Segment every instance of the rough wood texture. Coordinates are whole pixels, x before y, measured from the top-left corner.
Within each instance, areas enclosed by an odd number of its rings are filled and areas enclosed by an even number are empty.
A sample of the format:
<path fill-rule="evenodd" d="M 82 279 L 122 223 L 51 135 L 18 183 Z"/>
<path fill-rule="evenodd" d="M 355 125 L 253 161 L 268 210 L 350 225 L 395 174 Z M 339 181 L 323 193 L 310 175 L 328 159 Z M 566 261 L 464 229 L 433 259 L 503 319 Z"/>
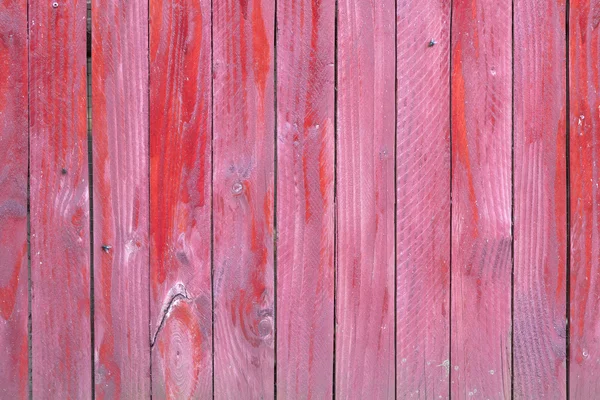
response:
<path fill-rule="evenodd" d="M 0 341 L 3 350 L 0 356 L 0 397 L 10 399 L 25 399 L 28 395 L 28 290 L 27 223 L 28 147 L 28 82 L 27 1 L 0 0 L 0 7 L 0 250 Z"/>
<path fill-rule="evenodd" d="M 566 395 L 566 170 L 565 144 L 566 122 L 565 6 L 564 1 L 549 0 L 545 1 L 515 0 L 514 5 L 514 38 L 516 45 L 514 51 L 514 288 L 514 346 L 513 350 L 514 370 L 514 397 L 518 399 L 564 399 Z"/>
<path fill-rule="evenodd" d="M 130 399 L 150 396 L 149 291 L 148 215 L 149 211 L 148 155 L 148 10 L 146 1 L 108 0 L 92 0 L 92 76 L 93 176 L 95 347 L 95 394 L 98 399 Z"/>
<path fill-rule="evenodd" d="M 398 398 L 449 398 L 449 362 L 450 231 L 450 123 L 449 118 L 450 98 L 449 94 L 450 11 L 450 1 L 426 0 L 398 1 L 397 17 L 397 136 L 397 329 L 396 344 L 397 392 Z"/>
<path fill-rule="evenodd" d="M 598 300 L 600 295 L 600 206 L 600 191 L 598 187 L 600 180 L 600 170 L 598 164 L 600 153 L 600 97 L 598 93 L 600 86 L 600 38 L 598 27 L 600 20 L 600 2 L 588 0 L 571 0 L 570 5 L 569 37 L 570 65 L 570 185 L 571 217 L 570 319 L 570 398 L 574 400 L 582 400 L 596 397 L 600 390 L 600 331 L 598 330 L 600 307 Z"/>
<path fill-rule="evenodd" d="M 335 6 L 333 1 L 307 1 L 287 0 L 278 2 L 277 84 L 277 219 L 278 223 L 277 248 L 277 393 L 284 398 L 325 398 L 333 396 L 333 337 L 334 273 L 333 269 L 334 221 L 333 187 L 334 181 L 334 80 Z"/>
<path fill-rule="evenodd" d="M 274 394 L 274 288 L 273 253 L 274 129 L 273 71 L 274 67 L 273 27 L 275 4 L 273 0 L 226 0 L 213 2 L 214 48 L 213 74 L 214 80 L 214 211 L 214 320 L 215 332 L 214 365 L 215 399 L 253 398 L 272 398 Z"/>
<path fill-rule="evenodd" d="M 63 0 L 54 7 L 52 2 L 29 1 L 30 51 L 30 167 L 32 325 L 32 360 L 33 398 L 89 398 L 92 392 L 91 383 L 90 272 L 90 240 L 86 100 L 86 2 L 81 0 Z"/>
<path fill-rule="evenodd" d="M 150 338 L 152 345 L 152 395 L 160 398 L 207 398 L 212 396 L 212 367 L 211 230 L 211 42 L 210 0 L 151 0 L 150 5 L 150 209 L 151 252 Z"/>
<path fill-rule="evenodd" d="M 395 399 L 394 318 L 394 209 L 395 193 L 394 189 L 395 101 L 395 2 L 391 0 L 375 2 L 344 0 L 338 6 L 338 101 L 337 226 L 337 310 L 335 395 L 341 399 Z"/>
<path fill-rule="evenodd" d="M 277 306 L 278 339 L 277 392 L 283 398 L 327 398 L 332 396 L 333 387 L 334 283 L 334 205 L 333 201 L 334 167 L 334 42 L 335 13 L 334 1 L 285 0 L 278 2 L 277 75 L 278 79 L 277 96 L 277 148 L 278 152 L 277 207 L 278 234 L 277 245 Z"/>
<path fill-rule="evenodd" d="M 512 72 L 511 45 L 511 0 L 454 0 L 453 4 L 452 45 L 452 172 L 451 357 L 451 396 L 458 398 L 471 394 L 483 398 L 511 398 L 511 196 L 511 119 Z"/>

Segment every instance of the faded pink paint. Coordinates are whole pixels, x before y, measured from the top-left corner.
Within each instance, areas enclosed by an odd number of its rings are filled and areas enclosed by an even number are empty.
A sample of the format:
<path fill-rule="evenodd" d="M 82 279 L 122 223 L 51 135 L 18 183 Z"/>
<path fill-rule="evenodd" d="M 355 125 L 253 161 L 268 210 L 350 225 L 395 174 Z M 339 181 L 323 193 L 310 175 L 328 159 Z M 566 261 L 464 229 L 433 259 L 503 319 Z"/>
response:
<path fill-rule="evenodd" d="M 277 393 L 280 398 L 314 399 L 331 397 L 333 392 L 334 276 L 333 264 L 334 244 L 334 77 L 335 5 L 333 0 L 285 0 L 278 1 L 277 76 L 277 162 L 277 258 L 277 328 Z"/>
<path fill-rule="evenodd" d="M 475 0 L 455 0 L 453 4 L 452 39 L 452 259 L 451 349 L 450 372 L 452 398 L 464 397 L 471 393 L 483 398 L 511 398 L 511 199 L 511 126 L 512 114 L 511 1 Z"/>
<path fill-rule="evenodd" d="M 527 43 L 527 46 L 515 46 L 514 55 L 514 231 L 514 342 L 513 350 L 514 370 L 514 397 L 518 399 L 566 399 L 566 231 L 566 126 L 565 1 L 515 0 L 514 25 L 515 43 Z"/>
<path fill-rule="evenodd" d="M 274 54 L 274 0 L 226 0 L 213 3 L 213 18 L 214 156 L 213 183 L 214 253 L 214 379 L 215 399 L 254 398 L 272 398 L 274 394 L 274 323 L 273 218 L 274 170 L 274 90 L 273 86 Z"/>
<path fill-rule="evenodd" d="M 395 108 L 395 25 L 393 0 L 385 0 L 378 2 L 359 2 L 344 0 L 338 4 L 338 99 L 337 218 L 337 283 L 336 378 L 335 387 L 336 399 L 395 399 L 394 318 L 394 217 L 395 186 L 394 182 Z"/>

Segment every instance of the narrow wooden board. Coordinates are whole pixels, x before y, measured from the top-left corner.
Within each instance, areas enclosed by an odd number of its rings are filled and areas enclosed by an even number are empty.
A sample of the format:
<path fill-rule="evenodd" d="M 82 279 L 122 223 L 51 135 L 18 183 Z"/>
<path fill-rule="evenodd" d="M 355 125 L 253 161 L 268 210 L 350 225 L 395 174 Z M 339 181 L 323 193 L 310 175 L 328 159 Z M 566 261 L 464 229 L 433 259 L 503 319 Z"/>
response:
<path fill-rule="evenodd" d="M 30 169 L 32 324 L 32 372 L 33 398 L 89 399 L 92 392 L 92 371 L 90 308 L 90 244 L 86 96 L 86 1 L 58 0 L 55 8 L 52 2 L 29 1 L 30 73 Z"/>
<path fill-rule="evenodd" d="M 152 395 L 158 398 L 208 398 L 212 396 L 212 332 L 211 245 L 211 19 L 210 0 L 150 0 L 150 196 L 151 268 L 150 274 L 151 296 L 150 340 L 152 344 Z"/>
<path fill-rule="evenodd" d="M 597 327 L 600 322 L 600 221 L 600 169 L 598 163 L 600 156 L 600 96 L 597 92 L 600 88 L 600 38 L 598 27 L 600 20 L 600 3 L 588 0 L 571 0 L 570 5 L 569 35 L 570 69 L 569 81 L 570 93 L 570 193 L 571 214 L 570 315 L 570 373 L 569 378 L 570 398 L 574 400 L 593 398 L 600 392 L 600 332 Z"/>
<path fill-rule="evenodd" d="M 277 393 L 279 398 L 331 398 L 334 384 L 333 362 L 334 352 L 334 143 L 334 78 L 335 4 L 333 0 L 314 1 L 306 0 L 279 0 L 277 5 L 277 226 Z"/>
<path fill-rule="evenodd" d="M 338 54 L 337 141 L 337 277 L 335 377 L 335 395 L 341 399 L 395 399 L 395 344 L 394 315 L 395 265 L 394 254 L 395 186 L 394 182 L 395 108 L 396 46 L 395 27 L 395 0 L 384 0 L 377 2 L 358 2 L 351 0 L 343 0 L 338 3 L 338 25 L 337 48 Z M 310 85 L 322 92 L 322 84 Z"/>
<path fill-rule="evenodd" d="M 148 215 L 149 211 L 148 152 L 148 3 L 144 1 L 112 0 L 92 0 L 92 101 L 94 261 L 95 349 L 95 394 L 98 399 L 150 398 L 149 277 Z"/>
<path fill-rule="evenodd" d="M 565 1 L 514 0 L 514 40 L 516 44 L 514 50 L 514 286 L 513 340 L 514 380 L 514 397 L 520 399 L 562 399 L 566 398 L 566 221 L 566 122 Z"/>
<path fill-rule="evenodd" d="M 397 329 L 396 342 L 397 394 L 399 399 L 424 397 L 448 399 L 449 395 L 450 283 L 450 40 L 450 1 L 428 0 L 412 0 L 397 3 L 397 146 L 396 152 L 397 180 Z"/>
<path fill-rule="evenodd" d="M 214 152 L 213 196 L 214 240 L 214 379 L 216 399 L 253 398 L 272 398 L 274 394 L 274 273 L 273 269 L 274 113 L 274 0 L 225 0 L 213 3 Z"/>
<path fill-rule="evenodd" d="M 24 399 L 28 397 L 28 257 L 27 235 L 28 145 L 28 43 L 27 0 L 16 1 L 0 0 L 0 163 L 1 167 L 0 178 L 0 247 L 2 254 L 0 258 L 0 341 L 3 350 L 0 356 L 0 393 L 2 398 L 17 399 Z"/>
<path fill-rule="evenodd" d="M 511 105 L 512 88 L 511 25 L 511 0 L 455 0 L 453 4 L 452 42 L 452 205 L 451 316 L 451 397 L 462 398 L 476 395 L 481 398 L 511 398 L 511 268 L 512 264 L 511 211 L 512 192 L 511 181 L 512 110 Z"/>

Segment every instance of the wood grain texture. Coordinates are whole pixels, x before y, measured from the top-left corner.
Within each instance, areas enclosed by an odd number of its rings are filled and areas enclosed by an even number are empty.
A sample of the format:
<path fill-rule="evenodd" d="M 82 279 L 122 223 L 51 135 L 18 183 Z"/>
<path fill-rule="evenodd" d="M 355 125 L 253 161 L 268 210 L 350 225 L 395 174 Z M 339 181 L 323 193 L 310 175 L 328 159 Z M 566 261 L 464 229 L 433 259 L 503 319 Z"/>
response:
<path fill-rule="evenodd" d="M 272 398 L 274 394 L 274 275 L 273 267 L 274 165 L 274 46 L 274 0 L 225 0 L 213 3 L 214 155 L 213 193 L 214 245 L 214 379 L 216 399 L 252 398 Z"/>
<path fill-rule="evenodd" d="M 284 0 L 278 1 L 277 76 L 277 219 L 278 223 L 277 246 L 277 393 L 279 398 L 289 399 L 331 398 L 333 392 L 334 318 L 334 142 L 334 81 L 335 3 L 331 0 Z"/>
<path fill-rule="evenodd" d="M 570 173 L 571 237 L 570 292 L 570 374 L 569 379 L 570 399 L 579 400 L 597 397 L 600 390 L 600 331 L 598 330 L 600 306 L 598 299 L 600 298 L 600 191 L 598 187 L 600 183 L 600 170 L 598 164 L 600 153 L 600 96 L 597 92 L 600 88 L 600 38 L 598 27 L 600 20 L 600 2 L 588 0 L 571 0 L 569 28 L 570 74 L 569 80 L 570 92 Z"/>
<path fill-rule="evenodd" d="M 27 235 L 28 145 L 28 42 L 27 1 L 0 0 L 0 213 L 0 341 L 3 350 L 0 356 L 0 397 L 11 399 L 25 399 L 28 395 L 28 257 Z"/>
<path fill-rule="evenodd" d="M 149 274 L 148 217 L 149 210 L 148 151 L 148 1 L 106 0 L 92 0 L 92 77 L 93 177 L 95 348 L 95 394 L 98 399 L 130 399 L 150 396 Z"/>
<path fill-rule="evenodd" d="M 86 2 L 82 0 L 63 0 L 53 7 L 51 2 L 29 1 L 30 74 L 30 193 L 32 316 L 32 365 L 33 397 L 37 399 L 50 398 L 72 399 L 89 398 L 92 392 L 90 306 L 90 247 L 86 96 Z"/>
<path fill-rule="evenodd" d="M 566 395 L 566 156 L 566 120 L 565 1 L 550 0 L 546 1 L 516 0 L 514 4 L 514 42 L 522 44 L 514 47 L 514 278 L 513 349 L 514 371 L 514 397 L 518 399 L 564 399 Z"/>
<path fill-rule="evenodd" d="M 396 339 L 397 398 L 449 398 L 450 280 L 450 81 L 450 0 L 398 1 L 397 16 L 397 153 L 397 333 Z"/>
<path fill-rule="evenodd" d="M 394 251 L 395 187 L 394 183 L 395 107 L 395 68 L 396 64 L 395 37 L 395 2 L 391 0 L 372 2 L 345 0 L 338 4 L 338 85 L 337 108 L 338 116 L 337 133 L 337 247 L 336 356 L 335 395 L 341 399 L 395 399 L 394 272 L 395 268 Z"/>
<path fill-rule="evenodd" d="M 211 19 L 210 0 L 151 0 L 150 5 L 150 200 L 151 262 L 150 280 L 151 290 L 150 322 L 152 350 L 152 395 L 161 398 L 208 398 L 212 396 L 212 302 L 211 279 L 211 123 Z"/>
<path fill-rule="evenodd" d="M 452 172 L 451 355 L 451 396 L 464 398 L 470 395 L 493 399 L 510 398 L 511 394 L 511 205 L 511 148 L 512 112 L 511 1 L 475 0 L 455 0 L 453 4 L 452 39 Z"/>

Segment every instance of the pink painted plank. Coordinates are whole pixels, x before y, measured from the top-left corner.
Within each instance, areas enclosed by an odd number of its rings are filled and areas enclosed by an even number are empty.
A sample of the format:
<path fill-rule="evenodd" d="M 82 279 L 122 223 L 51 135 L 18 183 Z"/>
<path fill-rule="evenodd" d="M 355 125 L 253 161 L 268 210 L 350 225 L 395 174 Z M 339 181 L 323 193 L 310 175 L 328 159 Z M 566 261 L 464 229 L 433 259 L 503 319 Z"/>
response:
<path fill-rule="evenodd" d="M 213 214 L 214 222 L 214 365 L 215 399 L 246 398 L 250 399 L 271 398 L 274 394 L 274 282 L 273 258 L 274 115 L 273 74 L 274 64 L 273 29 L 275 1 L 271 0 L 226 0 L 213 3 L 214 154 Z"/>
<path fill-rule="evenodd" d="M 91 383 L 90 268 L 89 201 L 86 104 L 86 2 L 81 0 L 58 0 L 53 7 L 53 2 L 29 1 L 30 73 L 30 170 L 32 325 L 32 364 L 33 398 L 89 399 L 92 391 Z"/>
<path fill-rule="evenodd" d="M 92 0 L 92 83 L 94 260 L 95 350 L 95 394 L 98 399 L 124 399 L 150 397 L 149 284 L 148 209 L 149 205 L 148 158 L 148 13 L 147 2 L 120 0 Z"/>
<path fill-rule="evenodd" d="M 395 2 L 391 0 L 375 2 L 360 2 L 345 0 L 338 4 L 338 87 L 337 108 L 338 112 L 337 205 L 337 264 L 336 361 L 335 389 L 336 399 L 395 399 L 394 273 L 395 269 L 394 250 L 394 206 L 395 87 L 396 45 L 395 28 Z"/>
<path fill-rule="evenodd" d="M 277 45 L 277 219 L 278 223 L 277 256 L 277 397 L 295 399 L 330 398 L 333 392 L 334 318 L 334 138 L 334 49 L 335 1 L 283 0 L 278 2 L 277 19 L 278 32 Z"/>
<path fill-rule="evenodd" d="M 600 331 L 598 327 L 600 320 L 600 206 L 600 169 L 598 165 L 600 154 L 600 66 L 600 38 L 598 27 L 600 20 L 600 3 L 588 0 L 571 0 L 570 5 L 569 37 L 570 67 L 569 85 L 570 89 L 570 195 L 571 212 L 570 319 L 570 372 L 569 377 L 570 399 L 577 400 L 595 398 L 600 390 Z"/>
<path fill-rule="evenodd" d="M 450 0 L 411 0 L 398 3 L 397 14 L 397 105 L 398 109 L 396 162 L 397 170 L 397 328 L 396 342 L 397 398 L 449 398 L 449 356 L 450 235 L 450 123 L 449 119 L 450 99 L 449 64 L 450 34 Z"/>
<path fill-rule="evenodd" d="M 565 151 L 566 125 L 565 2 L 560 1 L 515 0 L 514 5 L 514 42 L 526 44 L 514 47 L 514 289 L 514 345 L 513 349 L 514 371 L 514 397 L 519 399 L 566 398 L 566 162 Z"/>
<path fill-rule="evenodd" d="M 0 397 L 11 399 L 24 399 L 28 397 L 28 301 L 27 212 L 28 158 L 28 72 L 27 1 L 0 0 L 0 163 L 1 167 L 0 178 L 0 324 L 0 340 L 3 350 L 0 356 Z"/>
<path fill-rule="evenodd" d="M 159 398 L 208 398 L 212 396 L 212 301 L 211 278 L 211 116 L 211 21 L 210 0 L 150 0 L 150 224 L 151 240 L 150 303 L 150 326 L 152 349 L 152 396 Z"/>
<path fill-rule="evenodd" d="M 452 397 L 510 398 L 511 394 L 511 197 L 512 72 L 511 27 L 511 0 L 454 0 L 453 5 L 452 40 L 452 185 L 451 338 L 451 393 Z"/>

